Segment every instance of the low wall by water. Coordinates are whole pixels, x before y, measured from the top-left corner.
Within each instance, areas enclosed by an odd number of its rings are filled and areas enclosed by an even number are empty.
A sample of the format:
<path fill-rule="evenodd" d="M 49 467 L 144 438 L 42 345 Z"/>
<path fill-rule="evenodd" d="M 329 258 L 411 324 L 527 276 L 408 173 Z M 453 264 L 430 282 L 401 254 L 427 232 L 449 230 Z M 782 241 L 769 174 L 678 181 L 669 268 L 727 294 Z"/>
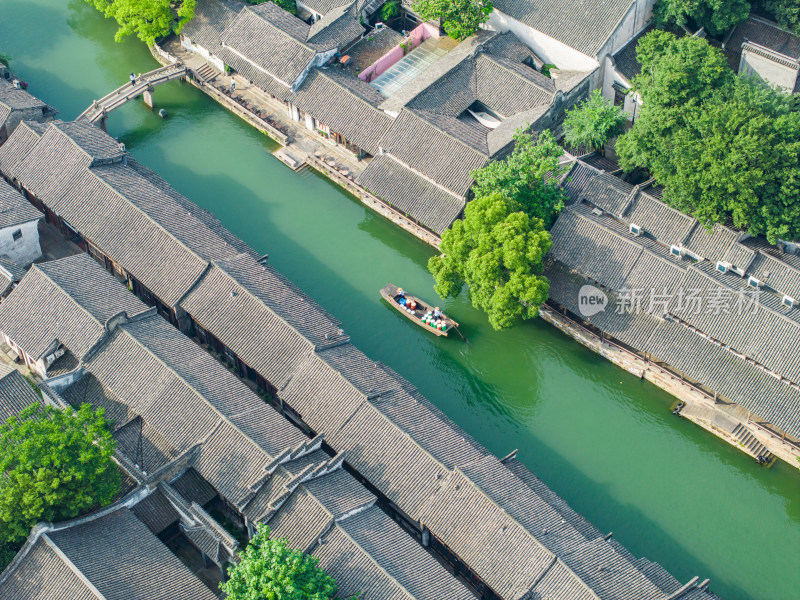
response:
<path fill-rule="evenodd" d="M 632 374 L 648 381 L 687 404 L 687 408 L 680 412 L 680 416 L 688 419 L 740 450 L 744 451 L 738 440 L 716 425 L 713 418 L 715 414 L 720 413 L 744 425 L 773 455 L 798 468 L 800 457 L 800 449 L 745 417 L 745 419 L 715 402 L 714 398 L 654 362 L 646 360 L 606 339 L 602 339 L 584 327 L 549 307 L 542 306 L 539 313 L 540 317 L 586 347 Z"/>

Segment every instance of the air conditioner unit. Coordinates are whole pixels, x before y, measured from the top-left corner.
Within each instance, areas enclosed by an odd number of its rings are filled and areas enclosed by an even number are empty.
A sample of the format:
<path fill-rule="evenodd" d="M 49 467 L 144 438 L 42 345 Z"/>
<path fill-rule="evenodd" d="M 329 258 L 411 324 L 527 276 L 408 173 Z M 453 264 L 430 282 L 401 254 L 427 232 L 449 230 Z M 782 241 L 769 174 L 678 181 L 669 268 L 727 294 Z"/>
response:
<path fill-rule="evenodd" d="M 673 256 L 678 257 L 682 257 L 686 254 L 685 253 L 684 249 L 679 246 L 673 245 L 670 248 L 670 252 Z"/>
<path fill-rule="evenodd" d="M 729 263 L 721 261 L 720 261 L 716 263 L 716 270 L 719 272 L 723 273 L 727 273 L 729 269 L 733 266 Z"/>
<path fill-rule="evenodd" d="M 65 349 L 62 347 L 52 353 L 46 356 L 44 360 L 48 368 L 55 360 L 59 358 L 65 354 Z"/>
<path fill-rule="evenodd" d="M 787 295 L 784 295 L 782 299 L 782 304 L 790 308 L 797 304 L 797 301 Z"/>
<path fill-rule="evenodd" d="M 751 276 L 748 279 L 748 285 L 751 287 L 755 288 L 759 288 L 762 284 L 763 283 L 756 278 Z"/>
<path fill-rule="evenodd" d="M 630 232 L 634 235 L 639 236 L 637 235 L 641 235 L 641 228 L 640 226 L 633 223 L 631 223 L 629 227 Z"/>

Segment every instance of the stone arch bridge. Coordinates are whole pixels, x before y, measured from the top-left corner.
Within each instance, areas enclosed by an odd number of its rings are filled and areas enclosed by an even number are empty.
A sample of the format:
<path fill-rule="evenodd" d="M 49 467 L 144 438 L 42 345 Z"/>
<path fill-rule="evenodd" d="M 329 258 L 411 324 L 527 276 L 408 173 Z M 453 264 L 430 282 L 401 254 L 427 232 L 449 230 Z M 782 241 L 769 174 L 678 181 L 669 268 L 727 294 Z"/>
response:
<path fill-rule="evenodd" d="M 78 116 L 77 120 L 85 120 L 92 124 L 99 123 L 101 128 L 105 130 L 107 117 L 110 112 L 141 96 L 149 107 L 153 107 L 152 92 L 155 87 L 173 80 L 185 78 L 188 73 L 188 68 L 179 62 L 162 67 L 136 77 L 135 83 L 126 83 L 99 100 L 95 100 L 91 106 Z"/>

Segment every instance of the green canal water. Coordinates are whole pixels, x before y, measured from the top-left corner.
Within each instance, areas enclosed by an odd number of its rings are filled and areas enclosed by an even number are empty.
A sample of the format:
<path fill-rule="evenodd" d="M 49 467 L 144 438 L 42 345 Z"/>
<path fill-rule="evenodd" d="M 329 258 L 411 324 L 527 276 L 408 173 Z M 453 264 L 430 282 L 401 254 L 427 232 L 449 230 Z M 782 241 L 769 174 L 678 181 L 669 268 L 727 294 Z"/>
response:
<path fill-rule="evenodd" d="M 269 154 L 275 148 L 270 141 L 187 84 L 178 82 L 156 89 L 155 101 L 170 114 L 164 121 L 137 101 L 110 115 L 109 131 L 126 143 L 136 158 L 159 173 L 181 192 L 219 217 L 227 227 L 269 258 L 273 264 L 338 318 L 360 348 L 404 375 L 463 428 L 500 457 L 517 448 L 522 462 L 604 532 L 609 531 L 633 552 L 659 562 L 684 582 L 695 574 L 712 579 L 712 589 L 728 600 L 800 600 L 800 473 L 781 462 L 767 472 L 749 458 L 695 426 L 668 413 L 673 397 L 617 368 L 539 320 L 497 334 L 463 297 L 441 304 L 462 323 L 469 346 L 457 339 L 440 339 L 414 327 L 379 301 L 378 289 L 389 280 L 430 298 L 435 298 L 425 265 L 433 250 L 371 212 L 327 180 L 311 173 L 296 175 Z M 143 45 L 133 41 L 113 43 L 114 26 L 81 0 L 0 0 L 0 50 L 13 54 L 13 67 L 30 85 L 30 91 L 56 107 L 64 119 L 73 119 L 94 100 L 126 81 L 129 71 L 145 72 L 157 66 Z"/>

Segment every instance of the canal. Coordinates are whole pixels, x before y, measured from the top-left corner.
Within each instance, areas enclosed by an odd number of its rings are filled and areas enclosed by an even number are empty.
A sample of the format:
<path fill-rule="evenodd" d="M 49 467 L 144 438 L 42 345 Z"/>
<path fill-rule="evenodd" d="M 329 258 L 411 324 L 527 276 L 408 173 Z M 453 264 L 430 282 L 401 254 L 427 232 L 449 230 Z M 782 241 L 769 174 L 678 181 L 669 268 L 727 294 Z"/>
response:
<path fill-rule="evenodd" d="M 414 327 L 379 301 L 378 289 L 389 280 L 432 299 L 434 295 L 425 265 L 433 250 L 371 212 L 327 180 L 312 173 L 294 174 L 269 154 L 275 148 L 270 141 L 187 84 L 178 81 L 155 90 L 155 103 L 170 115 L 163 121 L 137 101 L 110 115 L 108 131 L 125 142 L 134 155 L 195 202 L 217 215 L 227 227 L 269 258 L 274 265 L 337 317 L 362 351 L 399 371 L 462 427 L 500 457 L 517 448 L 522 462 L 604 532 L 609 531 L 635 554 L 657 561 L 684 582 L 695 574 L 712 579 L 712 589 L 728 600 L 798 600 L 800 596 L 800 472 L 780 462 L 767 472 L 748 457 L 685 420 L 670 415 L 671 396 L 617 368 L 539 320 L 497 334 L 463 297 L 441 304 L 461 322 L 469 345 L 457 339 L 440 339 Z M 158 66 L 143 45 L 133 40 L 114 44 L 114 26 L 82 0 L 0 0 L 0 49 L 13 55 L 12 67 L 30 83 L 30 91 L 59 109 L 61 118 L 73 119 L 93 101 L 127 80 L 129 71 L 144 72 Z"/>

